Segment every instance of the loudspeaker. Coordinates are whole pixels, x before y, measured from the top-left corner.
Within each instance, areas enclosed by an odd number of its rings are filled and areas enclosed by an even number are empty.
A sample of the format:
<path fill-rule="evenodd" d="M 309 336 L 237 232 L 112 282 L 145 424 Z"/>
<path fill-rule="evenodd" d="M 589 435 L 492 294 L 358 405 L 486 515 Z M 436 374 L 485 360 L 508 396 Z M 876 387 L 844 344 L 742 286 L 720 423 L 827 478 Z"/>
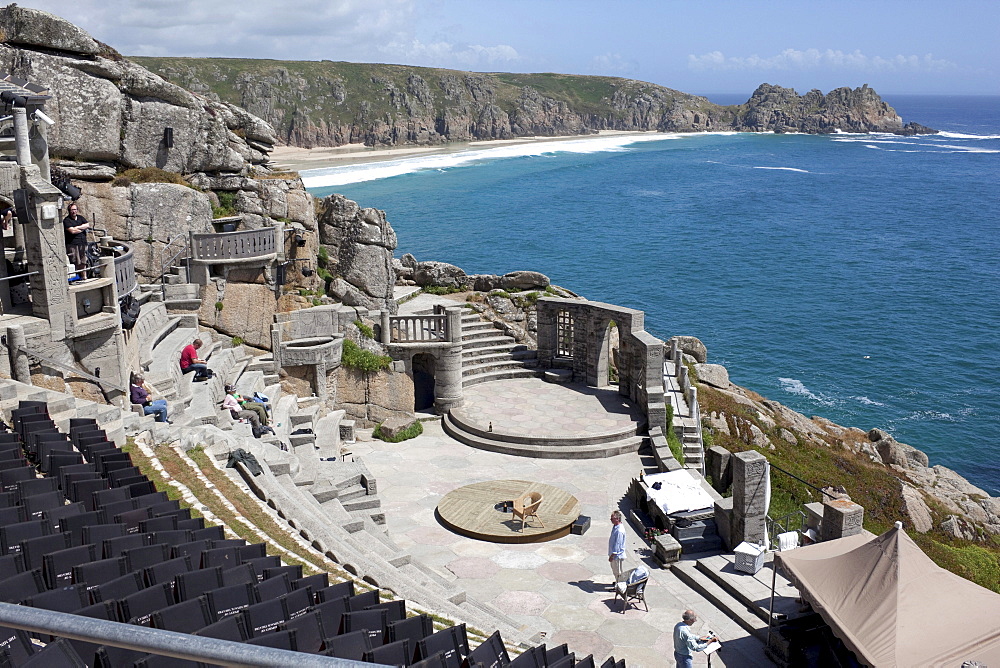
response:
<path fill-rule="evenodd" d="M 590 528 L 591 522 L 591 517 L 581 515 L 573 523 L 571 527 L 571 533 L 577 535 L 583 535 Z"/>

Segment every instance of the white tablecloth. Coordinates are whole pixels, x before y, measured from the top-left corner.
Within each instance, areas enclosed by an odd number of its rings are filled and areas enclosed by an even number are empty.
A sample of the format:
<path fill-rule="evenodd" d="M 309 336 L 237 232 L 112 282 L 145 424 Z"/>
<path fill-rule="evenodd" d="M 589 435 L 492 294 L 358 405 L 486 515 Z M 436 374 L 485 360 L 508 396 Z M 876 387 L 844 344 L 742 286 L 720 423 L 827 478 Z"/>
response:
<path fill-rule="evenodd" d="M 666 514 L 712 508 L 714 504 L 714 500 L 701 486 L 698 481 L 685 470 L 679 470 L 645 476 L 647 500 L 660 508 Z M 661 489 L 657 490 L 652 487 L 657 482 L 661 482 Z"/>

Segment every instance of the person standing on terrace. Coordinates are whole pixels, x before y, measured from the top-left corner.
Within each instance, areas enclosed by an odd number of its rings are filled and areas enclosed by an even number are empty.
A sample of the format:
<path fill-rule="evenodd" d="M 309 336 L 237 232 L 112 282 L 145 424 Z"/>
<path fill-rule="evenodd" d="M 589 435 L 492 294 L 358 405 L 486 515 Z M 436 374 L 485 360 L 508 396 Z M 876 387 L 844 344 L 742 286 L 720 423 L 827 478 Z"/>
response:
<path fill-rule="evenodd" d="M 87 231 L 90 227 L 90 223 L 79 213 L 78 205 L 74 202 L 69 205 L 68 214 L 63 220 L 66 247 L 68 258 L 78 272 L 69 278 L 72 281 L 84 278 L 81 270 L 86 269 L 87 261 Z"/>

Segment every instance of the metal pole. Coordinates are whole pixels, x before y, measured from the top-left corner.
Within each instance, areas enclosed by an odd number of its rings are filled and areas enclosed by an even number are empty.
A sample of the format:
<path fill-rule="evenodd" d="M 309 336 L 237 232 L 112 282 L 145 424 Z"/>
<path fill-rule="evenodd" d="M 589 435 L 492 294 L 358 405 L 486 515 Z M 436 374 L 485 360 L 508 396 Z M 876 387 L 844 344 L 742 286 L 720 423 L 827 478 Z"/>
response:
<path fill-rule="evenodd" d="M 772 633 L 773 615 L 773 607 L 775 595 L 776 581 L 777 565 L 776 558 L 772 558 L 772 584 L 769 608 L 768 627 L 767 637 L 765 645 L 765 648 L 769 648 Z"/>
<path fill-rule="evenodd" d="M 335 668 L 371 668 L 375 665 L 390 668 L 383 665 L 257 646 L 102 620 L 7 603 L 0 603 L 0 625 L 32 632 L 54 635 L 70 639 L 113 646 L 198 662 L 208 662 L 225 666 L 250 667 L 285 666 Z"/>

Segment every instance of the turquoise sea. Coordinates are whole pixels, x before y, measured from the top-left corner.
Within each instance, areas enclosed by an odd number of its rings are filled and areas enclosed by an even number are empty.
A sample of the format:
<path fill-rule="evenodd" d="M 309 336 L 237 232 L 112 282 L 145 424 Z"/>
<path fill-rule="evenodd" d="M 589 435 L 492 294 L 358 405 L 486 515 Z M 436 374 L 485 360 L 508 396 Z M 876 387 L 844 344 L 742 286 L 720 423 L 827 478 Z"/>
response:
<path fill-rule="evenodd" d="M 733 381 L 803 412 L 864 429 L 879 427 L 929 454 L 933 463 L 951 467 L 994 495 L 1000 495 L 1000 200 L 1000 97 L 885 96 L 903 117 L 943 131 L 935 136 L 725 134 L 616 136 L 530 145 L 503 146 L 305 172 L 307 186 L 318 197 L 337 191 L 364 205 L 384 209 L 399 238 L 397 253 L 452 263 L 471 273 L 503 273 L 524 268 L 543 271 L 555 282 L 589 298 L 645 310 L 647 330 L 662 338 L 688 333 L 705 341 L 711 362 L 726 365 Z M 747 96 L 709 96 L 718 103 L 743 102 Z"/>

